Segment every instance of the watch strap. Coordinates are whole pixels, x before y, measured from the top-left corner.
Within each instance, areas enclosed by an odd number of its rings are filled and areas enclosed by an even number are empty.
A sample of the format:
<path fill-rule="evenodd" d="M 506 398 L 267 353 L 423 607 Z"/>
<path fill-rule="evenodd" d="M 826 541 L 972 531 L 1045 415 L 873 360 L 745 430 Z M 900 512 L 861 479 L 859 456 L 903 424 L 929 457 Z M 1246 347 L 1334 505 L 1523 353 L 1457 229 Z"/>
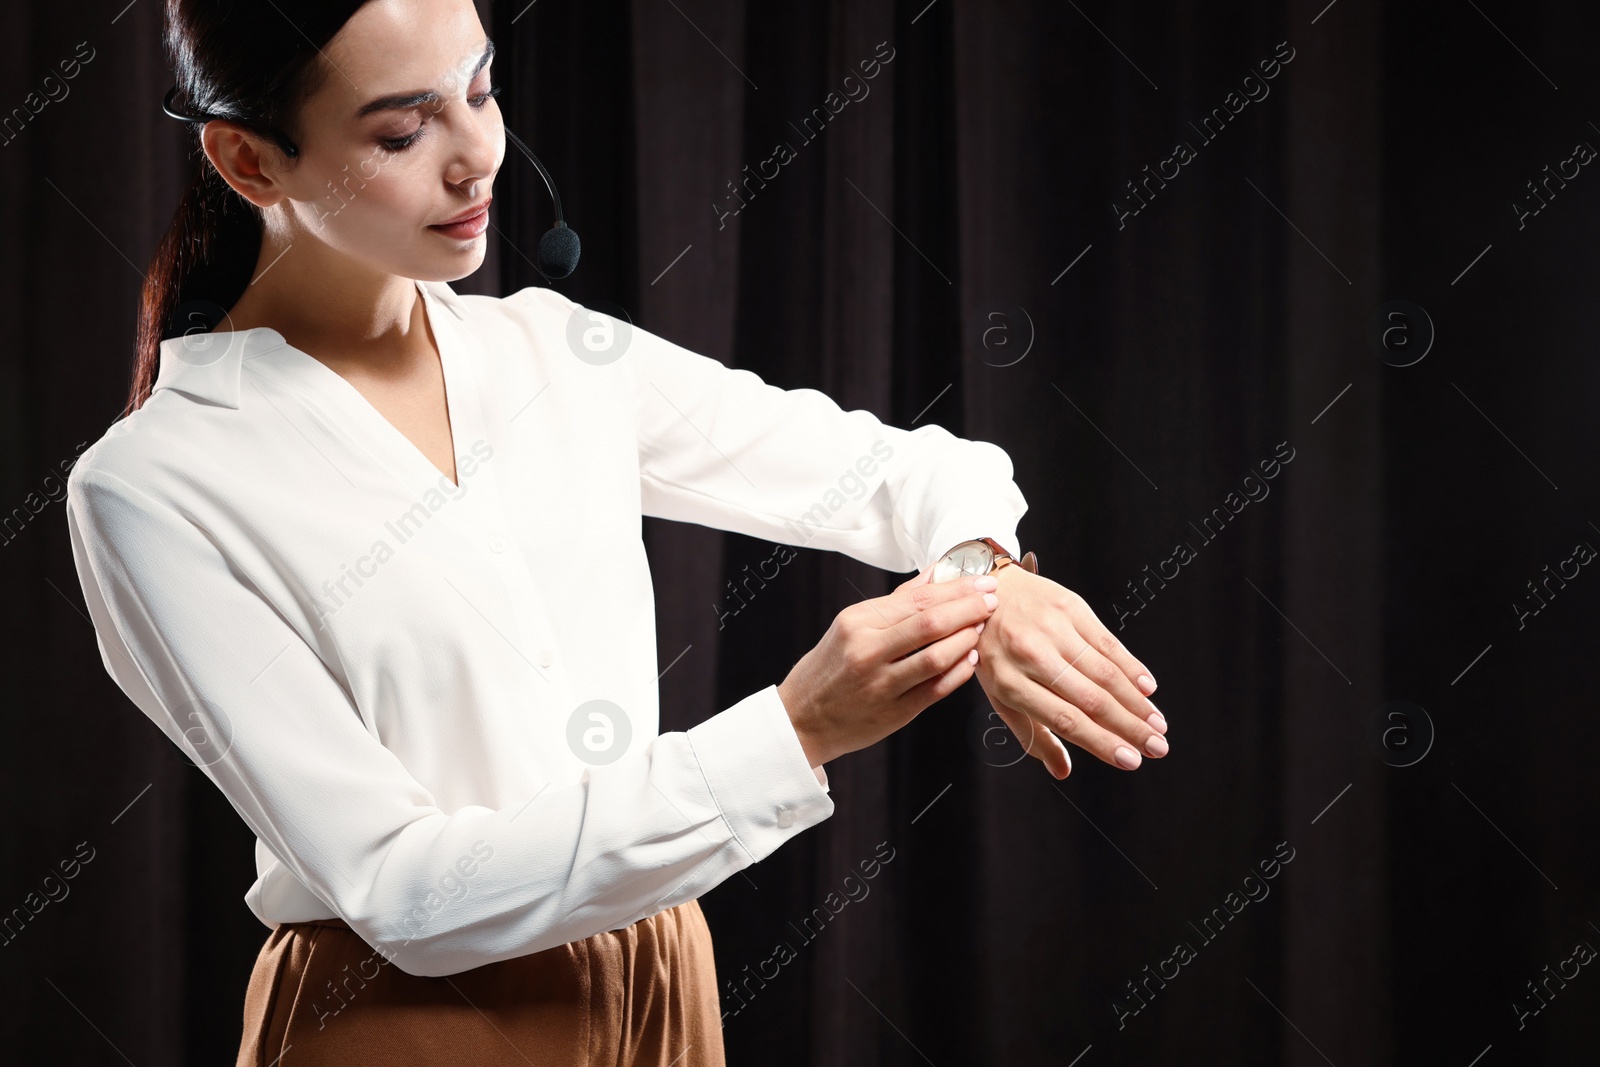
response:
<path fill-rule="evenodd" d="M 1036 553 L 1029 551 L 1019 560 L 1012 556 L 1009 551 L 992 538 L 988 537 L 982 537 L 977 539 L 988 545 L 995 554 L 995 559 L 990 569 L 991 573 L 1003 566 L 1010 564 L 1018 564 L 1031 573 L 1038 574 L 1038 565 Z"/>

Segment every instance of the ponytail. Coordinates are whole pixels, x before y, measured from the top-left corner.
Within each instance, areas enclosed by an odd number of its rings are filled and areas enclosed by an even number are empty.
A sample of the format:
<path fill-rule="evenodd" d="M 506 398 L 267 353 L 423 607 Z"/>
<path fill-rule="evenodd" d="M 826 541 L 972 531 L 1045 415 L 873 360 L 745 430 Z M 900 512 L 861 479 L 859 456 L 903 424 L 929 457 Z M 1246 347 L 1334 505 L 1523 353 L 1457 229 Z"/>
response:
<path fill-rule="evenodd" d="M 261 210 L 231 189 L 206 156 L 198 139 L 206 121 L 224 118 L 276 140 L 290 158 L 297 153 L 290 138 L 299 104 L 327 78 L 326 65 L 317 63 L 320 51 L 366 0 L 275 0 L 269 6 L 230 0 L 165 0 L 164 39 L 178 79 L 163 108 L 170 116 L 187 121 L 197 136 L 192 177 L 152 258 L 141 295 L 132 380 L 124 415 L 139 409 L 148 398 L 159 370 L 161 341 L 218 327 L 250 283 L 262 248 Z M 187 105 L 180 107 L 173 100 L 181 85 Z"/>
<path fill-rule="evenodd" d="M 218 325 L 249 284 L 259 256 L 262 228 L 257 209 L 228 186 L 201 150 L 197 149 L 197 168 L 154 255 L 144 284 L 137 331 L 135 365 L 126 413 L 137 410 L 149 396 L 159 367 L 160 343 L 164 339 L 198 331 L 206 332 Z"/>

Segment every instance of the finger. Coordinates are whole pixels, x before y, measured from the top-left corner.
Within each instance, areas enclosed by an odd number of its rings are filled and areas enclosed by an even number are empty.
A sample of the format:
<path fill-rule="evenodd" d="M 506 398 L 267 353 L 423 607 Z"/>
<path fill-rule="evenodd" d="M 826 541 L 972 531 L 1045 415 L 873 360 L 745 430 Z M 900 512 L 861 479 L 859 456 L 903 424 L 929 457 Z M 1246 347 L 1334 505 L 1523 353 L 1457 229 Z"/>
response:
<path fill-rule="evenodd" d="M 1135 770 L 1143 763 L 1140 754 L 1123 739 L 1100 725 L 1082 707 L 1025 675 L 1020 675 L 1013 682 L 1015 693 L 1007 692 L 1012 706 L 1037 719 L 1060 739 L 1083 749 L 1106 763 L 1124 770 Z M 1096 687 L 1090 687 L 1100 694 L 1099 701 L 1110 700 L 1109 696 Z"/>
<path fill-rule="evenodd" d="M 965 664 L 970 671 L 975 665 L 978 639 L 977 626 L 982 618 L 973 618 L 970 623 L 912 653 L 887 664 L 885 669 L 890 690 L 904 697 L 919 686 L 939 677 L 958 664 Z"/>
<path fill-rule="evenodd" d="M 891 669 L 893 685 L 898 688 L 902 680 L 910 680 L 898 699 L 913 704 L 920 710 L 955 691 L 974 675 L 977 661 L 977 627 L 970 627 L 941 640 L 893 665 Z"/>
<path fill-rule="evenodd" d="M 873 612 L 867 620 L 879 629 L 889 629 L 933 606 L 958 600 L 979 591 L 993 591 L 999 585 L 993 575 L 965 576 L 947 581 L 904 585 L 891 594 L 861 602 Z"/>
<path fill-rule="evenodd" d="M 1070 775 L 1072 768 L 1070 755 L 1065 745 L 1049 730 L 1032 718 L 1002 702 L 990 698 L 993 708 L 1020 743 L 1027 754 L 1039 760 L 1056 779 L 1060 780 Z"/>
<path fill-rule="evenodd" d="M 883 655 L 889 659 L 897 660 L 962 628 L 984 622 L 998 605 L 998 596 L 992 591 L 973 591 L 957 599 L 940 601 L 907 617 L 897 624 L 881 632 Z M 954 581 L 946 584 L 965 584 Z"/>
<path fill-rule="evenodd" d="M 1152 673 L 1103 623 L 1087 604 L 1083 603 L 1080 611 L 1069 612 L 1080 633 L 1103 655 L 1114 663 L 1141 694 L 1147 698 L 1154 692 L 1157 684 Z M 1165 724 L 1163 718 L 1160 725 L 1163 733 Z"/>
<path fill-rule="evenodd" d="M 1165 722 L 1151 701 L 1140 693 L 1121 668 L 1086 642 L 1069 663 L 1077 674 L 1097 686 L 1115 702 L 1104 702 L 1104 709 L 1084 703 L 1093 699 L 1085 688 L 1075 686 L 1062 693 L 1068 700 L 1089 711 L 1099 724 L 1119 734 L 1145 754 L 1159 758 L 1166 754 L 1169 746 L 1162 738 L 1165 733 Z"/>

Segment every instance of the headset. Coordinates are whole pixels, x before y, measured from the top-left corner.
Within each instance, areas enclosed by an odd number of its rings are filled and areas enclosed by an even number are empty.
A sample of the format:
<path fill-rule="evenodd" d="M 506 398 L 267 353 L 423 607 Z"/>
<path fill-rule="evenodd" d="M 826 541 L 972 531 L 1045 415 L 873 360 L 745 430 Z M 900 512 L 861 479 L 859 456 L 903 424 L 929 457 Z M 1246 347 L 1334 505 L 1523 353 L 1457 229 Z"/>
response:
<path fill-rule="evenodd" d="M 559 280 L 572 274 L 578 264 L 581 248 L 578 235 L 565 223 L 558 191 L 547 169 L 515 134 L 506 128 L 505 136 L 538 170 L 552 198 L 556 224 L 541 237 L 536 252 L 536 269 L 548 279 Z M 175 84 L 167 93 L 162 104 L 165 114 L 180 121 L 204 123 L 223 116 L 181 111 L 174 102 L 178 88 Z M 269 133 L 289 157 L 298 156 L 298 149 L 289 139 L 275 131 Z"/>

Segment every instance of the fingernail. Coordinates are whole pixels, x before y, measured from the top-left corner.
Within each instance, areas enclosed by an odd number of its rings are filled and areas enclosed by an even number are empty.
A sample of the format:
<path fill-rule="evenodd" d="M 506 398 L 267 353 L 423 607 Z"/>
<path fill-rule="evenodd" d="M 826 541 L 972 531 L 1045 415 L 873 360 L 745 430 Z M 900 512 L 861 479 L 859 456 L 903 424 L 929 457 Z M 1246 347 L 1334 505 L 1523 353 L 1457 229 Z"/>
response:
<path fill-rule="evenodd" d="M 998 597 L 993 592 L 986 592 L 984 595 L 984 600 L 988 608 L 992 610 L 998 605 Z"/>
<path fill-rule="evenodd" d="M 1120 765 L 1129 770 L 1135 769 L 1141 764 L 1141 756 L 1131 748 L 1126 746 L 1120 746 L 1115 750 L 1114 757 Z"/>
<path fill-rule="evenodd" d="M 1147 696 L 1155 691 L 1157 684 L 1153 678 L 1147 674 L 1141 674 L 1137 680 L 1137 684 L 1143 693 Z"/>
<path fill-rule="evenodd" d="M 1147 721 L 1150 726 L 1164 734 L 1167 732 L 1168 727 L 1166 721 L 1163 716 L 1158 710 L 1148 716 Z"/>
<path fill-rule="evenodd" d="M 987 622 L 980 622 L 975 631 L 979 634 L 981 634 Z"/>
<path fill-rule="evenodd" d="M 975 579 L 973 585 L 975 589 L 980 591 L 996 589 L 998 584 L 997 579 L 994 575 L 984 575 Z"/>
<path fill-rule="evenodd" d="M 1165 756 L 1169 750 L 1169 745 L 1165 738 L 1157 733 L 1148 738 L 1145 745 L 1145 749 L 1151 756 L 1160 757 Z"/>
<path fill-rule="evenodd" d="M 967 658 L 969 665 L 976 664 L 979 658 L 979 655 L 976 649 L 970 650 Z"/>

